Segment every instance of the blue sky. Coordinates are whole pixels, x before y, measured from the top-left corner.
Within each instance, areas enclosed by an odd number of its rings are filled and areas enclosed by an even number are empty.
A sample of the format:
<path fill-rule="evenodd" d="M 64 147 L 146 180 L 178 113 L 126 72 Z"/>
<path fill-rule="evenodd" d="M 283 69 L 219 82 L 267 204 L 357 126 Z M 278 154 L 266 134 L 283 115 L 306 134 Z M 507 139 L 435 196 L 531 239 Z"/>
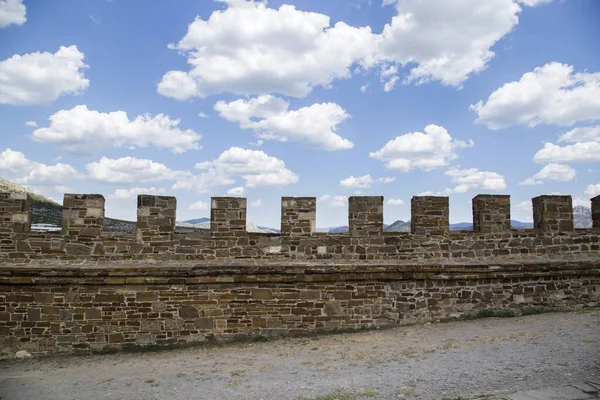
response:
<path fill-rule="evenodd" d="M 178 220 L 208 216 L 210 196 L 243 195 L 249 199 L 248 219 L 259 225 L 279 227 L 280 196 L 318 196 L 317 224 L 322 227 L 347 224 L 346 197 L 353 195 L 385 195 L 385 222 L 410 219 L 410 197 L 421 194 L 450 195 L 451 222 L 471 221 L 471 198 L 480 193 L 511 194 L 513 219 L 531 221 L 530 198 L 541 194 L 570 193 L 576 204 L 589 205 L 589 198 L 600 194 L 600 62 L 600 3 L 596 0 L 355 0 L 301 1 L 193 0 L 161 1 L 123 0 L 0 0 L 0 175 L 61 202 L 64 192 L 104 194 L 108 217 L 134 219 L 137 193 L 158 193 L 178 197 Z"/>

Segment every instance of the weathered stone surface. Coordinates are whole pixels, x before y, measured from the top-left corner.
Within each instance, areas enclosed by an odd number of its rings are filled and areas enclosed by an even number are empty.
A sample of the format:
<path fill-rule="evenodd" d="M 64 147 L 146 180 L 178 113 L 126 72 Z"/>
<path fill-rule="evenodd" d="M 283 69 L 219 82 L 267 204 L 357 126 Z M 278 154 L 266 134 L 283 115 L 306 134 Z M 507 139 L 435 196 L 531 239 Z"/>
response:
<path fill-rule="evenodd" d="M 595 228 L 600 228 L 600 195 L 597 196 L 591 199 L 591 208 L 593 225 L 591 225 Z"/>
<path fill-rule="evenodd" d="M 160 243 L 169 242 L 173 240 L 175 230 L 177 201 L 175 197 L 169 196 L 161 196 L 138 194 L 137 223 L 136 239 L 138 243 L 142 243 L 147 246 L 160 246 Z"/>
<path fill-rule="evenodd" d="M 139 268 L 135 266 L 47 268 L 6 267 L 3 271 L 0 295 L 5 310 L 0 312 L 0 345 L 15 351 L 26 350 L 32 353 L 111 348 L 129 344 L 139 345 L 177 343 L 198 340 L 208 334 L 223 337 L 245 334 L 279 334 L 289 332 L 311 331 L 408 324 L 473 314 L 489 308 L 509 309 L 515 311 L 541 307 L 573 309 L 600 304 L 600 260 L 543 261 L 513 262 L 400 264 L 396 263 L 283 263 L 259 266 L 251 263 L 212 265 L 201 271 L 195 264 Z M 18 283 L 23 275 L 45 280 L 43 293 L 35 285 Z M 114 280 L 118 275 L 135 277 L 145 282 L 135 284 Z M 54 306 L 44 305 L 51 300 L 46 294 L 53 295 Z"/>
<path fill-rule="evenodd" d="M 0 233 L 25 233 L 30 232 L 32 217 L 32 213 L 31 209 L 32 205 L 32 199 L 27 193 L 0 193 Z"/>
<path fill-rule="evenodd" d="M 246 222 L 247 202 L 247 198 L 229 197 L 211 197 L 211 229 L 210 227 L 211 236 L 216 238 L 221 237 L 238 237 L 246 235 Z"/>
<path fill-rule="evenodd" d="M 411 200 L 411 233 L 419 235 L 446 235 L 449 231 L 449 197 L 427 196 L 413 196 Z"/>
<path fill-rule="evenodd" d="M 282 197 L 281 202 L 281 235 L 294 237 L 303 236 L 310 236 L 316 229 L 316 197 Z"/>
<path fill-rule="evenodd" d="M 100 237 L 102 233 L 102 228 L 104 224 L 105 200 L 103 196 L 99 194 L 65 194 L 63 201 L 63 208 L 62 231 L 63 235 L 68 236 L 75 240 L 82 238 L 91 238 Z"/>
<path fill-rule="evenodd" d="M 532 199 L 534 225 L 534 229 L 546 232 L 568 232 L 573 231 L 574 227 L 573 220 L 573 215 L 572 200 L 571 196 L 545 196 L 536 197 Z"/>
<path fill-rule="evenodd" d="M 351 196 L 348 200 L 348 214 L 349 230 L 350 236 L 380 236 L 383 232 L 383 196 Z"/>
<path fill-rule="evenodd" d="M 508 231 L 511 228 L 510 223 L 511 216 L 510 209 L 510 195 L 485 195 L 481 194 L 474 197 L 472 201 L 473 219 L 473 230 L 477 232 L 488 233 L 500 233 Z"/>

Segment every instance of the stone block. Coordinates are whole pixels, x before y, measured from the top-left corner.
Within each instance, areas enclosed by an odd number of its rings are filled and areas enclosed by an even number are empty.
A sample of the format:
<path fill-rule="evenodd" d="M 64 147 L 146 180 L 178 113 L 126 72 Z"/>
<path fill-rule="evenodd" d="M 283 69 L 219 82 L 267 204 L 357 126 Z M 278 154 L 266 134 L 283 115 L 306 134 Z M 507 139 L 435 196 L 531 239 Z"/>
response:
<path fill-rule="evenodd" d="M 510 195 L 498 195 L 480 194 L 473 198 L 472 202 L 473 220 L 473 230 L 477 232 L 488 233 L 500 233 L 510 230 Z"/>
<path fill-rule="evenodd" d="M 449 198 L 437 196 L 413 196 L 411 200 L 411 231 L 413 234 L 428 235 L 446 235 L 449 231 Z"/>
<path fill-rule="evenodd" d="M 229 197 L 211 197 L 211 224 L 210 228 L 212 237 L 238 237 L 246 235 L 246 224 L 247 202 L 247 198 Z"/>
<path fill-rule="evenodd" d="M 103 196 L 99 194 L 65 194 L 63 200 L 62 227 L 63 235 L 74 237 L 100 237 L 103 229 L 105 212 L 105 200 Z"/>
<path fill-rule="evenodd" d="M 348 200 L 348 214 L 349 232 L 350 236 L 378 236 L 382 235 L 383 229 L 383 196 L 351 196 Z"/>
<path fill-rule="evenodd" d="M 310 236 L 316 229 L 316 197 L 282 197 L 281 202 L 281 236 Z"/>
<path fill-rule="evenodd" d="M 574 230 L 573 217 L 572 199 L 570 195 L 564 196 L 545 195 L 536 197 L 532 199 L 533 210 L 534 228 L 544 232 L 566 232 Z"/>
<path fill-rule="evenodd" d="M 19 233 L 25 233 L 30 232 L 32 217 L 32 198 L 26 193 L 0 193 L 0 232 Z"/>
<path fill-rule="evenodd" d="M 600 195 L 598 195 L 591 199 L 591 203 L 592 223 L 592 227 L 596 228 L 600 228 Z"/>
<path fill-rule="evenodd" d="M 177 202 L 175 197 L 169 196 L 160 196 L 139 194 L 137 204 L 137 225 L 136 238 L 138 243 L 167 242 L 173 240 L 176 221 L 176 214 Z"/>

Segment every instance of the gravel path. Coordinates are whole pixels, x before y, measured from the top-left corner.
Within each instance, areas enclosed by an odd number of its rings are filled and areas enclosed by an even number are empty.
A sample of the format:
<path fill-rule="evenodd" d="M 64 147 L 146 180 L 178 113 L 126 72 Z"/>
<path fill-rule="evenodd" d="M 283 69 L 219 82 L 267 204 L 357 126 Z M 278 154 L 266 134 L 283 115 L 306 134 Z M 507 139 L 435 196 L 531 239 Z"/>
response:
<path fill-rule="evenodd" d="M 154 353 L 56 357 L 0 363 L 0 396 L 2 400 L 25 399 L 247 399 L 327 400 L 390 399 L 454 399 L 497 392 L 535 389 L 589 380 L 600 382 L 600 310 L 592 310 L 587 312 L 546 314 L 504 319 L 495 318 L 397 328 L 373 332 L 305 338 L 283 339 L 268 343 L 241 344 L 224 347 L 187 349 Z"/>

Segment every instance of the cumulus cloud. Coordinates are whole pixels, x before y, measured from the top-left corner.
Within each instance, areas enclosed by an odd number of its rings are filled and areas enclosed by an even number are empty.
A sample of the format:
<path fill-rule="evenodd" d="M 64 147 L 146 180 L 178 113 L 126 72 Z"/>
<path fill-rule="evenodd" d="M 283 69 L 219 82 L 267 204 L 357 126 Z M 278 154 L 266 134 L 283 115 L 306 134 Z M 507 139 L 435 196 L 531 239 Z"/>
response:
<path fill-rule="evenodd" d="M 518 15 L 521 9 L 517 3 L 511 0 L 456 0 L 452 1 L 440 0 L 431 1 L 409 0 L 387 1 L 383 4 L 395 4 L 397 14 L 383 29 L 378 51 L 378 58 L 403 65 L 416 64 L 404 79 L 404 83 L 417 82 L 440 81 L 443 85 L 460 86 L 471 74 L 481 72 L 494 56 L 492 46 L 511 31 L 518 23 Z"/>
<path fill-rule="evenodd" d="M 384 183 L 386 183 L 385 184 L 394 182 L 396 178 L 394 177 L 382 177 L 377 179 L 377 182 Z"/>
<path fill-rule="evenodd" d="M 110 195 L 111 198 L 123 200 L 127 200 L 136 199 L 138 195 L 142 194 L 153 195 L 160 195 L 165 193 L 167 189 L 161 188 L 157 188 L 153 187 L 145 188 L 134 187 L 129 189 L 119 189 L 115 190 L 114 194 Z"/>
<path fill-rule="evenodd" d="M 26 21 L 26 8 L 22 0 L 0 0 L 0 28 L 5 28 L 12 24 L 17 25 L 23 25 Z"/>
<path fill-rule="evenodd" d="M 260 199 L 258 199 L 249 203 L 250 207 L 257 208 L 261 207 L 262 205 L 262 200 Z"/>
<path fill-rule="evenodd" d="M 288 110 L 290 104 L 283 99 L 269 95 L 265 95 L 247 100 L 240 99 L 230 102 L 220 101 L 215 104 L 215 110 L 219 112 L 220 116 L 230 121 L 239 123 L 242 129 L 252 129 L 258 139 L 275 140 L 283 142 L 290 141 L 302 141 L 313 147 L 324 150 L 340 150 L 352 148 L 354 144 L 335 133 L 339 124 L 349 117 L 343 108 L 334 103 L 315 104 L 295 110 Z"/>
<path fill-rule="evenodd" d="M 240 1 L 227 1 L 227 9 L 214 11 L 207 20 L 198 17 L 189 25 L 186 35 L 177 43 L 168 46 L 186 56 L 190 67 L 189 71 L 173 70 L 166 73 L 157 87 L 158 93 L 180 100 L 228 92 L 240 95 L 278 93 L 294 97 L 305 97 L 315 86 L 330 87 L 333 81 L 350 77 L 354 71 L 374 69 L 379 72 L 386 91 L 392 90 L 396 82 L 413 83 L 435 81 L 458 87 L 470 76 L 483 70 L 494 56 L 492 47 L 516 26 L 521 8 L 515 0 L 429 0 L 384 1 L 384 4 L 395 4 L 396 14 L 380 33 L 373 33 L 370 27 L 353 27 L 341 21 L 332 26 L 328 15 L 300 10 L 291 5 L 283 5 L 277 9 L 269 8 L 266 1 Z M 541 4 L 545 0 L 523 0 L 522 5 L 531 6 Z M 401 78 L 398 67 L 410 66 L 407 77 Z"/>
<path fill-rule="evenodd" d="M 59 187 L 64 186 L 73 180 L 82 178 L 83 176 L 71 166 L 67 164 L 59 163 L 53 165 L 49 165 L 29 160 L 22 152 L 6 149 L 0 153 L 0 176 L 26 186 L 55 186 Z"/>
<path fill-rule="evenodd" d="M 323 195 L 316 199 L 319 203 L 328 205 L 329 207 L 338 208 L 346 207 L 348 203 L 348 197 L 346 196 L 332 196 L 328 194 Z"/>
<path fill-rule="evenodd" d="M 596 184 L 589 184 L 584 193 L 589 196 L 592 197 L 596 197 L 594 196 L 600 195 L 600 183 Z"/>
<path fill-rule="evenodd" d="M 199 201 L 190 205 L 189 205 L 188 209 L 193 210 L 205 210 L 209 209 L 209 203 L 201 201 Z"/>
<path fill-rule="evenodd" d="M 26 121 L 25 124 L 26 126 L 33 127 L 38 127 L 37 123 L 34 121 Z"/>
<path fill-rule="evenodd" d="M 443 126 L 429 125 L 423 129 L 425 133 L 419 132 L 414 132 L 399 136 L 394 139 L 389 141 L 383 148 L 375 152 L 369 153 L 369 157 L 379 160 L 385 163 L 387 168 L 407 172 L 415 168 L 426 170 L 430 170 L 448 165 L 453 160 L 457 158 L 456 149 L 463 147 L 470 147 L 474 145 L 472 139 L 467 142 L 453 139 Z"/>
<path fill-rule="evenodd" d="M 151 145 L 161 148 L 166 148 L 175 153 L 182 153 L 186 151 L 200 149 L 198 142 L 202 136 L 190 129 L 185 130 L 179 129 L 180 120 L 173 120 L 168 116 L 161 114 L 153 116 L 147 114 L 138 116 L 131 121 L 125 111 L 119 111 L 104 113 L 88 109 L 86 105 L 79 105 L 69 110 L 61 110 L 50 116 L 50 126 L 37 129 L 33 132 L 33 140 L 58 146 L 63 150 L 71 153 L 88 154 L 109 146 L 120 148 L 147 147 Z"/>
<path fill-rule="evenodd" d="M 365 175 L 357 177 L 351 176 L 340 181 L 340 185 L 346 188 L 370 188 L 373 182 L 380 183 L 385 183 L 383 184 L 391 183 L 395 181 L 395 177 L 385 177 L 373 179 L 370 174 Z"/>
<path fill-rule="evenodd" d="M 191 176 L 188 172 L 172 170 L 163 164 L 147 159 L 140 159 L 133 157 L 125 157 L 117 159 L 111 159 L 103 156 L 98 162 L 93 162 L 86 165 L 89 178 L 96 181 L 110 183 L 128 183 L 151 182 L 170 180 L 174 180 L 180 177 Z"/>
<path fill-rule="evenodd" d="M 245 188 L 241 186 L 239 187 L 235 187 L 228 190 L 227 191 L 227 195 L 232 196 L 244 196 L 245 194 Z"/>
<path fill-rule="evenodd" d="M 570 181 L 576 176 L 576 172 L 573 168 L 568 165 L 564 164 L 549 164 L 544 166 L 540 171 L 531 177 L 520 183 L 522 185 L 535 185 L 544 183 L 546 181 L 551 180 L 561 182 L 565 182 Z"/>
<path fill-rule="evenodd" d="M 391 205 L 403 205 L 404 203 L 404 201 L 400 199 L 388 199 L 386 203 L 386 204 Z"/>
<path fill-rule="evenodd" d="M 198 17 L 189 25 L 186 35 L 177 43 L 168 46 L 187 55 L 191 69 L 187 71 L 168 71 L 158 85 L 158 93 L 181 100 L 196 96 L 204 97 L 225 92 L 243 95 L 277 93 L 297 97 L 304 97 L 316 86 L 328 86 L 335 78 L 348 78 L 351 74 L 350 67 L 356 63 L 367 65 L 371 62 L 377 39 L 369 27 L 357 28 L 340 21 L 331 27 L 329 17 L 320 13 L 297 10 L 293 5 L 283 5 L 277 9 L 268 8 L 264 2 L 228 2 L 228 9 L 214 11 L 206 21 Z"/>
<path fill-rule="evenodd" d="M 526 73 L 517 81 L 507 83 L 492 93 L 484 104 L 483 100 L 470 107 L 478 116 L 476 123 L 484 124 L 491 129 L 499 129 L 517 125 L 524 125 L 535 126 L 539 124 L 551 124 L 569 126 L 582 121 L 600 120 L 600 73 L 590 73 L 586 72 L 574 73 L 574 67 L 569 65 L 556 62 L 552 62 Z"/>
<path fill-rule="evenodd" d="M 283 161 L 275 157 L 270 156 L 259 150 L 249 150 L 236 147 L 232 147 L 219 155 L 217 159 L 196 164 L 196 168 L 205 171 L 200 174 L 179 180 L 173 185 L 173 189 L 194 190 L 200 192 L 205 192 L 211 187 L 232 185 L 236 182 L 234 178 L 239 177 L 243 179 L 245 188 L 284 186 L 298 182 L 298 176 L 286 168 Z"/>
<path fill-rule="evenodd" d="M 559 162 L 595 162 L 600 161 L 600 126 L 576 128 L 560 136 L 557 143 L 569 143 L 563 146 L 551 143 L 545 143 L 543 147 L 534 155 L 533 160 L 538 163 Z"/>
<path fill-rule="evenodd" d="M 348 197 L 346 196 L 334 196 L 330 201 L 329 203 L 330 207 L 338 208 L 347 207 L 348 203 Z"/>
<path fill-rule="evenodd" d="M 65 94 L 79 94 L 89 87 L 89 80 L 84 77 L 83 70 L 88 67 L 83 62 L 84 54 L 78 50 L 75 45 L 67 47 L 62 47 L 54 54 L 47 52 L 42 53 L 38 52 L 20 55 L 15 54 L 10 58 L 0 62 L 0 104 L 23 105 L 48 104 Z"/>
<path fill-rule="evenodd" d="M 347 188 L 370 188 L 373 181 L 372 177 L 368 174 L 366 175 L 357 177 L 351 176 L 347 178 L 340 181 L 340 185 Z"/>
<path fill-rule="evenodd" d="M 452 193 L 462 193 L 470 190 L 479 189 L 494 191 L 499 191 L 504 189 L 507 187 L 504 176 L 495 172 L 485 171 L 481 171 L 475 168 L 469 169 L 450 169 L 443 174 L 450 176 L 453 183 L 457 184 L 456 188 L 451 189 Z"/>

